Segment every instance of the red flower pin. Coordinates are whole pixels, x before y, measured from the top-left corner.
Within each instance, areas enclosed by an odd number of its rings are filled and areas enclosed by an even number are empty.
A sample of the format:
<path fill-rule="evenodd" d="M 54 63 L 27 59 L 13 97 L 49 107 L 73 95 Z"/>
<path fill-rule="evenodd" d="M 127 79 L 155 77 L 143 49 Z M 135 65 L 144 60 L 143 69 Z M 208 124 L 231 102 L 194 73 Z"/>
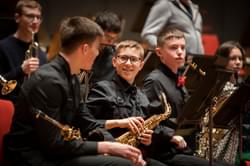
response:
<path fill-rule="evenodd" d="M 185 84 L 186 77 L 184 76 L 178 76 L 177 85 L 179 87 L 183 87 Z"/>

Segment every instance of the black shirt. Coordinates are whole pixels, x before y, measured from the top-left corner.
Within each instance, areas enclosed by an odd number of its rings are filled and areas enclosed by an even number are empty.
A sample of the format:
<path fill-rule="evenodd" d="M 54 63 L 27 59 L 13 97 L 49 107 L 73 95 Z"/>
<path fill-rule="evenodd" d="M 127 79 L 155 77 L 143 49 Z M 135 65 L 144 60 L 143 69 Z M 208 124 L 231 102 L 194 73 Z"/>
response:
<path fill-rule="evenodd" d="M 161 103 L 158 96 L 160 92 L 161 91 L 165 93 L 167 97 L 167 100 L 170 104 L 172 108 L 172 113 L 170 118 L 176 118 L 181 114 L 184 103 L 184 99 L 185 93 L 181 88 L 177 86 L 178 75 L 174 73 L 167 67 L 163 64 L 160 64 L 157 68 L 147 75 L 144 81 L 143 86 L 143 90 L 155 108 L 156 109 L 160 109 L 161 107 Z"/>
<path fill-rule="evenodd" d="M 105 121 L 111 119 L 120 119 L 127 118 L 133 116 L 140 116 L 146 119 L 149 103 L 147 97 L 142 93 L 140 89 L 133 85 L 130 85 L 127 81 L 115 74 L 112 81 L 101 81 L 96 83 L 90 91 L 87 102 L 87 106 L 96 119 Z M 110 130 L 114 137 L 119 136 L 128 130 L 125 129 L 115 128 Z"/>

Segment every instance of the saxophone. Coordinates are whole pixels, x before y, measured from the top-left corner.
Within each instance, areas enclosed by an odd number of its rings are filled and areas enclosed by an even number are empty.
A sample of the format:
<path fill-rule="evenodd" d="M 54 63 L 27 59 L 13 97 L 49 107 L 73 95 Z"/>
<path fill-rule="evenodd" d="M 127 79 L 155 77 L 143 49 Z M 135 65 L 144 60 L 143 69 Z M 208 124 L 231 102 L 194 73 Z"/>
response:
<path fill-rule="evenodd" d="M 33 109 L 37 119 L 40 117 L 45 120 L 56 126 L 60 129 L 61 129 L 61 133 L 65 141 L 69 141 L 82 139 L 81 134 L 79 129 L 75 129 L 72 127 L 67 126 L 69 125 L 64 125 L 54 119 L 50 117 L 46 114 L 40 110 L 38 109 Z"/>
<path fill-rule="evenodd" d="M 208 150 L 209 144 L 209 130 L 208 126 L 209 120 L 209 114 L 207 111 L 206 113 L 202 119 L 201 124 L 202 129 L 198 137 L 198 148 L 195 153 L 195 155 L 202 158 L 209 159 L 209 148 Z M 219 95 L 217 99 L 216 103 L 214 107 L 216 109 L 212 109 L 212 116 L 214 116 L 220 109 L 227 100 L 233 93 L 237 88 L 232 83 L 228 82 L 225 85 L 225 86 Z M 219 144 L 220 140 L 221 140 L 224 138 L 228 131 L 228 129 L 214 128 L 212 130 L 213 139 L 212 137 L 212 145 L 213 145 L 212 149 L 214 149 L 213 154 L 213 156 L 216 156 L 216 149 L 220 149 Z"/>
<path fill-rule="evenodd" d="M 166 119 L 170 116 L 172 111 L 171 108 L 170 104 L 167 101 L 165 94 L 162 92 L 161 92 L 159 97 L 165 109 L 165 112 L 161 114 L 154 115 L 145 120 L 144 126 L 144 130 L 148 129 L 152 129 L 156 127 L 160 122 Z M 116 137 L 116 141 L 122 143 L 122 144 L 126 144 L 136 147 L 140 144 L 139 136 L 140 138 L 140 133 L 133 134 L 131 131 L 129 131 L 125 133 L 117 138 Z"/>

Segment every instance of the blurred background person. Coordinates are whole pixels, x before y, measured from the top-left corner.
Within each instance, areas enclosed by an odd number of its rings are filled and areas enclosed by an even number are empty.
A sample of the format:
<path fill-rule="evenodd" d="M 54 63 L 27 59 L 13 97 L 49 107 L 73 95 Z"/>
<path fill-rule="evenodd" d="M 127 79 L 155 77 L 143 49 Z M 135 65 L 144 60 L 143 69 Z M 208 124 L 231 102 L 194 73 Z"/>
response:
<path fill-rule="evenodd" d="M 216 55 L 222 57 L 227 58 L 227 63 L 225 67 L 227 69 L 235 71 L 230 78 L 230 80 L 226 83 L 224 87 L 218 96 L 218 101 L 215 107 L 217 111 L 213 113 L 216 114 L 221 104 L 233 94 L 238 88 L 238 86 L 242 79 L 241 76 L 245 54 L 243 49 L 239 43 L 235 41 L 229 41 L 222 43 L 216 52 Z M 227 129 L 218 128 L 214 128 L 213 131 L 215 131 L 213 135 L 213 159 L 221 160 L 233 165 L 235 164 L 236 159 L 239 148 L 239 134 L 240 123 L 238 118 L 234 124 L 230 125 Z M 204 135 L 209 133 L 204 131 L 209 131 L 206 122 L 209 118 L 207 112 L 203 120 L 203 129 L 204 134 L 200 138 L 199 144 L 200 148 L 199 149 L 200 153 L 205 155 L 199 157 L 209 158 L 208 153 L 206 146 L 208 147 L 208 138 Z M 206 140 L 206 145 L 202 145 L 202 140 Z"/>
<path fill-rule="evenodd" d="M 111 80 L 115 72 L 114 68 L 112 65 L 112 57 L 114 52 L 115 47 L 114 45 L 120 37 L 122 29 L 122 21 L 116 13 L 109 11 L 104 11 L 96 14 L 93 19 L 103 30 L 104 32 L 104 36 L 101 42 L 102 45 L 101 48 L 99 55 L 95 61 L 92 69 L 93 73 L 91 77 L 91 83 L 94 83 L 98 81 L 105 80 Z"/>
<path fill-rule="evenodd" d="M 202 54 L 204 53 L 201 36 L 202 28 L 202 19 L 201 15 L 199 11 L 198 5 L 194 4 L 191 0 L 157 0 L 150 10 L 142 31 L 141 36 L 145 42 L 149 45 L 150 48 L 155 48 L 157 44 L 157 36 L 162 29 L 168 26 L 173 26 L 177 27 L 184 32 L 185 38 L 187 42 L 186 50 L 187 54 Z"/>
<path fill-rule="evenodd" d="M 36 33 L 39 31 L 40 25 L 42 21 L 42 7 L 37 1 L 33 0 L 21 0 L 17 2 L 15 12 L 15 20 L 17 24 L 17 29 L 15 33 L 7 37 L 0 41 L 0 74 L 8 80 L 17 80 L 17 86 L 13 92 L 7 95 L 0 97 L 3 98 L 8 99 L 14 102 L 19 94 L 20 88 L 23 82 L 25 77 L 29 75 L 36 70 L 40 66 L 45 63 L 46 63 L 47 59 L 46 53 L 44 53 L 38 46 L 37 50 L 32 49 L 33 53 L 37 51 L 36 55 L 32 55 L 31 57 L 27 57 L 26 54 L 27 51 L 31 45 Z"/>

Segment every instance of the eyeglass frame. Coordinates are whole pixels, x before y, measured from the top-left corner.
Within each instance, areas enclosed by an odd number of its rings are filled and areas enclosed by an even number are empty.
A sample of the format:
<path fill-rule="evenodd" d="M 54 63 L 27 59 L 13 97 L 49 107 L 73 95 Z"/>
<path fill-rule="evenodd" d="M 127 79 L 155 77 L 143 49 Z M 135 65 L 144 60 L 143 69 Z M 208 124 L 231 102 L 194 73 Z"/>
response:
<path fill-rule="evenodd" d="M 134 65 L 137 64 L 139 64 L 139 62 L 142 62 L 143 58 L 134 56 L 124 55 L 116 55 L 115 57 L 117 58 L 120 63 L 125 64 L 129 59 L 130 61 L 130 63 Z M 126 59 L 121 59 L 125 57 L 126 57 Z M 134 61 L 133 59 L 134 57 Z"/>
<path fill-rule="evenodd" d="M 43 19 L 41 15 L 29 14 L 22 13 L 21 15 L 23 15 L 27 18 L 28 18 L 29 21 L 32 22 L 36 19 L 35 18 L 40 22 L 42 22 Z"/>

